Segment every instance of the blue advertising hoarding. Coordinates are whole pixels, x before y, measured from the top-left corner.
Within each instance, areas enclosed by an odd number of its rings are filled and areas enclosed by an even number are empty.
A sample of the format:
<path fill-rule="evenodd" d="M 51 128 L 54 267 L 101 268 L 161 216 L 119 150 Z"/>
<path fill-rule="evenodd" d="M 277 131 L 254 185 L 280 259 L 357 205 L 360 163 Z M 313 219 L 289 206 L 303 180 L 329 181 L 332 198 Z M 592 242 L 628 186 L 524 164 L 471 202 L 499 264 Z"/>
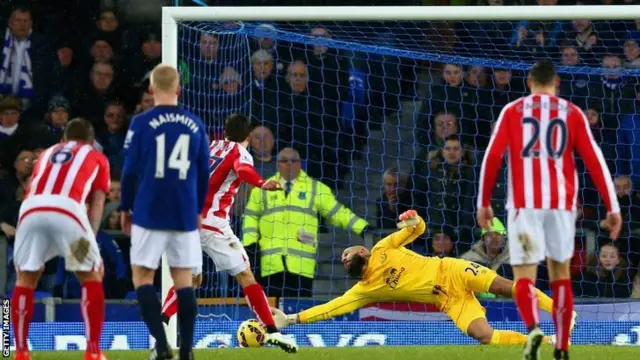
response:
<path fill-rule="evenodd" d="M 461 333 L 452 322 L 441 321 L 400 322 L 396 321 L 334 321 L 304 325 L 296 325 L 283 330 L 284 334 L 293 338 L 299 346 L 326 347 L 378 346 L 385 345 L 401 346 L 406 345 L 453 345 L 477 344 L 477 342 Z M 640 346 L 640 321 L 585 321 L 579 322 L 573 332 L 572 339 L 573 344 L 607 344 Z M 83 350 L 86 346 L 84 323 L 73 323 L 35 323 L 30 326 L 29 342 L 31 349 L 35 351 L 66 350 Z M 105 322 L 101 344 L 102 349 L 123 350 L 149 349 L 153 343 L 143 322 Z M 195 347 L 201 348 L 237 347 L 236 330 L 240 321 L 216 321 L 198 320 L 195 333 Z M 520 322 L 492 322 L 492 326 L 498 329 L 524 331 L 524 325 Z M 545 332 L 552 333 L 554 325 L 550 322 L 543 322 L 542 327 Z"/>

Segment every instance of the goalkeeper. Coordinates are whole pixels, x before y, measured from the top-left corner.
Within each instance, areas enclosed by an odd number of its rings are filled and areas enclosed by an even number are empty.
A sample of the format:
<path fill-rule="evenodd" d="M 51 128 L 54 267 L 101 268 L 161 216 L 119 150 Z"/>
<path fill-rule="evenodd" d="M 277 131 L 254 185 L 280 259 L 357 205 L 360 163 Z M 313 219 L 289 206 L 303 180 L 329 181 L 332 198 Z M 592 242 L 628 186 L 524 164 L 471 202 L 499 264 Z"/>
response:
<path fill-rule="evenodd" d="M 452 258 L 424 257 L 403 247 L 424 233 L 426 227 L 423 219 L 413 209 L 400 214 L 401 223 L 397 225 L 402 229 L 386 237 L 376 244 L 370 252 L 362 246 L 355 246 L 345 249 L 342 255 L 342 260 L 350 275 L 361 280 L 343 295 L 324 304 L 313 307 L 297 314 L 287 315 L 277 309 L 272 309 L 276 326 L 280 328 L 297 323 L 310 323 L 329 319 L 355 310 L 370 303 L 381 301 L 404 301 L 436 304 L 440 310 L 448 315 L 462 332 L 484 344 L 526 344 L 527 336 L 518 332 L 503 330 L 494 330 L 485 318 L 485 310 L 473 293 L 488 292 L 511 299 L 514 288 L 514 282 L 500 276 L 492 270 L 469 261 Z M 552 299 L 540 291 L 536 290 L 540 307 L 547 312 L 552 312 Z M 545 337 L 544 341 L 550 344 L 554 341 L 552 337 Z"/>

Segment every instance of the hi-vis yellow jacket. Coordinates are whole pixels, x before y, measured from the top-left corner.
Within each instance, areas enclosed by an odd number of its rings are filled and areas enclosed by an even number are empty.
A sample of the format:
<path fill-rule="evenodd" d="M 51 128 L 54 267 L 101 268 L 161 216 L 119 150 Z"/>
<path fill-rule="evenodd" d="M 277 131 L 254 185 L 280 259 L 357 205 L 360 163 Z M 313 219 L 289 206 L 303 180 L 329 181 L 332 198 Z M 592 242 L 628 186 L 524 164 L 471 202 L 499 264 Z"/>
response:
<path fill-rule="evenodd" d="M 258 243 L 260 252 L 260 268 L 262 277 L 286 271 L 314 279 L 316 262 L 317 236 L 319 223 L 318 214 L 322 215 L 333 225 L 360 235 L 367 225 L 366 221 L 338 202 L 328 186 L 308 176 L 305 172 L 301 171 L 288 196 L 282 191 L 268 192 L 258 188 L 252 189 L 244 214 L 242 243 L 246 246 Z M 280 180 L 280 173 L 270 178 Z"/>

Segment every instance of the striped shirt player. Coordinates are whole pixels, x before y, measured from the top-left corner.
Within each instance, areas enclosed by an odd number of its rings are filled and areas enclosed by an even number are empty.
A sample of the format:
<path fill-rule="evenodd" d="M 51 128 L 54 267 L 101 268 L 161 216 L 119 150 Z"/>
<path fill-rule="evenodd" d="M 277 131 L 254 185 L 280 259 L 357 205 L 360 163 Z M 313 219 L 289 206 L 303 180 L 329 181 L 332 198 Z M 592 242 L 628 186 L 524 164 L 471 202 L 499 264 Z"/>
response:
<path fill-rule="evenodd" d="M 89 254 L 81 259 L 71 258 L 65 259 L 66 269 L 70 271 L 98 271 L 101 265 L 101 260 L 95 237 L 95 232 L 88 217 L 86 203 L 89 194 L 99 191 L 108 193 L 110 186 L 109 163 L 105 156 L 90 145 L 74 141 L 70 141 L 49 147 L 40 155 L 35 165 L 30 183 L 25 193 L 25 198 L 20 211 L 15 250 L 15 264 L 19 270 L 36 271 L 52 258 L 58 256 L 68 257 L 74 242 L 82 238 L 90 241 Z"/>
<path fill-rule="evenodd" d="M 29 324 L 33 314 L 33 303 L 34 293 L 41 271 L 48 260 L 59 256 L 64 258 L 66 270 L 76 273 L 82 284 L 81 299 L 81 309 L 86 327 L 87 346 L 84 358 L 99 360 L 105 359 L 100 350 L 100 339 L 104 313 L 104 293 L 102 281 L 102 260 L 95 236 L 102 217 L 105 199 L 110 187 L 110 175 L 109 164 L 105 156 L 90 145 L 94 140 L 93 129 L 89 121 L 82 119 L 73 119 L 66 126 L 63 142 L 46 149 L 39 157 L 35 164 L 30 182 L 25 192 L 25 198 L 20 208 L 14 248 L 14 261 L 18 275 L 12 296 L 12 317 L 16 346 L 16 360 L 30 360 L 27 343 Z"/>
<path fill-rule="evenodd" d="M 535 252 L 525 251 L 522 242 L 515 236 L 510 237 L 511 262 L 515 265 L 540 262 L 547 256 L 561 262 L 568 260 L 573 256 L 578 189 L 579 185 L 574 151 L 580 155 L 604 201 L 608 212 L 619 212 L 619 206 L 610 173 L 602 154 L 591 133 L 586 115 L 576 105 L 556 96 L 544 94 L 534 94 L 519 99 L 505 106 L 497 122 L 481 168 L 478 207 L 490 207 L 491 193 L 497 177 L 505 150 L 509 153 L 507 162 L 509 172 L 507 206 L 509 210 L 510 233 L 515 234 L 511 230 L 520 226 L 518 220 L 540 215 L 545 228 L 531 229 L 532 241 L 543 241 L 548 237 L 544 244 L 535 247 Z"/>
<path fill-rule="evenodd" d="M 209 168 L 210 174 L 208 186 L 208 191 L 202 214 L 202 220 L 201 242 L 203 251 L 213 260 L 218 271 L 228 271 L 233 277 L 249 267 L 249 261 L 245 250 L 239 239 L 234 235 L 230 226 L 230 214 L 236 193 L 243 181 L 254 187 L 261 187 L 266 183 L 253 167 L 253 158 L 246 148 L 237 142 L 225 140 L 212 141 L 210 148 Z M 194 269 L 194 274 L 200 274 L 202 269 Z"/>
<path fill-rule="evenodd" d="M 538 301 L 534 286 L 538 263 L 547 257 L 553 297 L 553 318 L 556 330 L 555 359 L 567 359 L 570 335 L 575 319 L 569 264 L 574 250 L 578 190 L 579 186 L 574 152 L 582 158 L 607 207 L 607 222 L 611 227 L 611 238 L 616 239 L 620 228 L 619 207 L 609 170 L 591 133 L 586 115 L 576 105 L 556 96 L 560 81 L 552 61 L 542 60 L 532 66 L 527 81 L 532 93 L 509 104 L 502 110 L 489 143 L 481 168 L 477 209 L 479 226 L 489 230 L 493 215 L 490 205 L 492 191 L 504 153 L 508 152 L 508 236 L 510 256 L 515 278 L 514 297 L 522 319 L 529 331 L 523 359 L 534 360 L 540 359 L 540 346 L 545 335 L 539 326 Z"/>
<path fill-rule="evenodd" d="M 253 159 L 247 149 L 250 140 L 251 124 L 247 117 L 239 114 L 231 114 L 225 120 L 225 140 L 217 140 L 212 142 L 209 148 L 209 169 L 208 190 L 202 213 L 202 227 L 200 234 L 202 249 L 213 261 L 217 271 L 225 271 L 233 276 L 242 288 L 247 302 L 267 331 L 266 342 L 279 347 L 286 352 L 297 352 L 297 346 L 287 338 L 283 337 L 275 326 L 269 305 L 263 290 L 252 274 L 248 257 L 243 245 L 233 232 L 229 224 L 233 201 L 240 185 L 244 182 L 267 191 L 283 190 L 276 180 L 265 181 L 256 171 L 253 166 Z M 171 289 L 162 309 L 162 315 L 166 323 L 176 312 L 176 297 L 171 297 L 175 290 Z M 199 281 L 202 268 L 197 266 L 193 271 L 195 281 Z"/>

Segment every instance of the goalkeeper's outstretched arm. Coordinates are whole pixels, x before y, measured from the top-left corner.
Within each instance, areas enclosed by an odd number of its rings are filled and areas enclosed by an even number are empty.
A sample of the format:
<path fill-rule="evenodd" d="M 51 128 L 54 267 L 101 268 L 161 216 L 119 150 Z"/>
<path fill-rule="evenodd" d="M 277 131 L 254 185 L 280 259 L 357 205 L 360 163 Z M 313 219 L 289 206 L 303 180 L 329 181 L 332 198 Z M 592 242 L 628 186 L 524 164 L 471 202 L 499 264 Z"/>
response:
<path fill-rule="evenodd" d="M 343 295 L 328 302 L 308 309 L 296 314 L 287 315 L 277 309 L 272 309 L 277 328 L 279 328 L 298 323 L 311 323 L 319 321 L 326 320 L 345 314 L 352 312 L 376 300 L 365 296 L 361 293 L 359 284 L 357 284 Z"/>

